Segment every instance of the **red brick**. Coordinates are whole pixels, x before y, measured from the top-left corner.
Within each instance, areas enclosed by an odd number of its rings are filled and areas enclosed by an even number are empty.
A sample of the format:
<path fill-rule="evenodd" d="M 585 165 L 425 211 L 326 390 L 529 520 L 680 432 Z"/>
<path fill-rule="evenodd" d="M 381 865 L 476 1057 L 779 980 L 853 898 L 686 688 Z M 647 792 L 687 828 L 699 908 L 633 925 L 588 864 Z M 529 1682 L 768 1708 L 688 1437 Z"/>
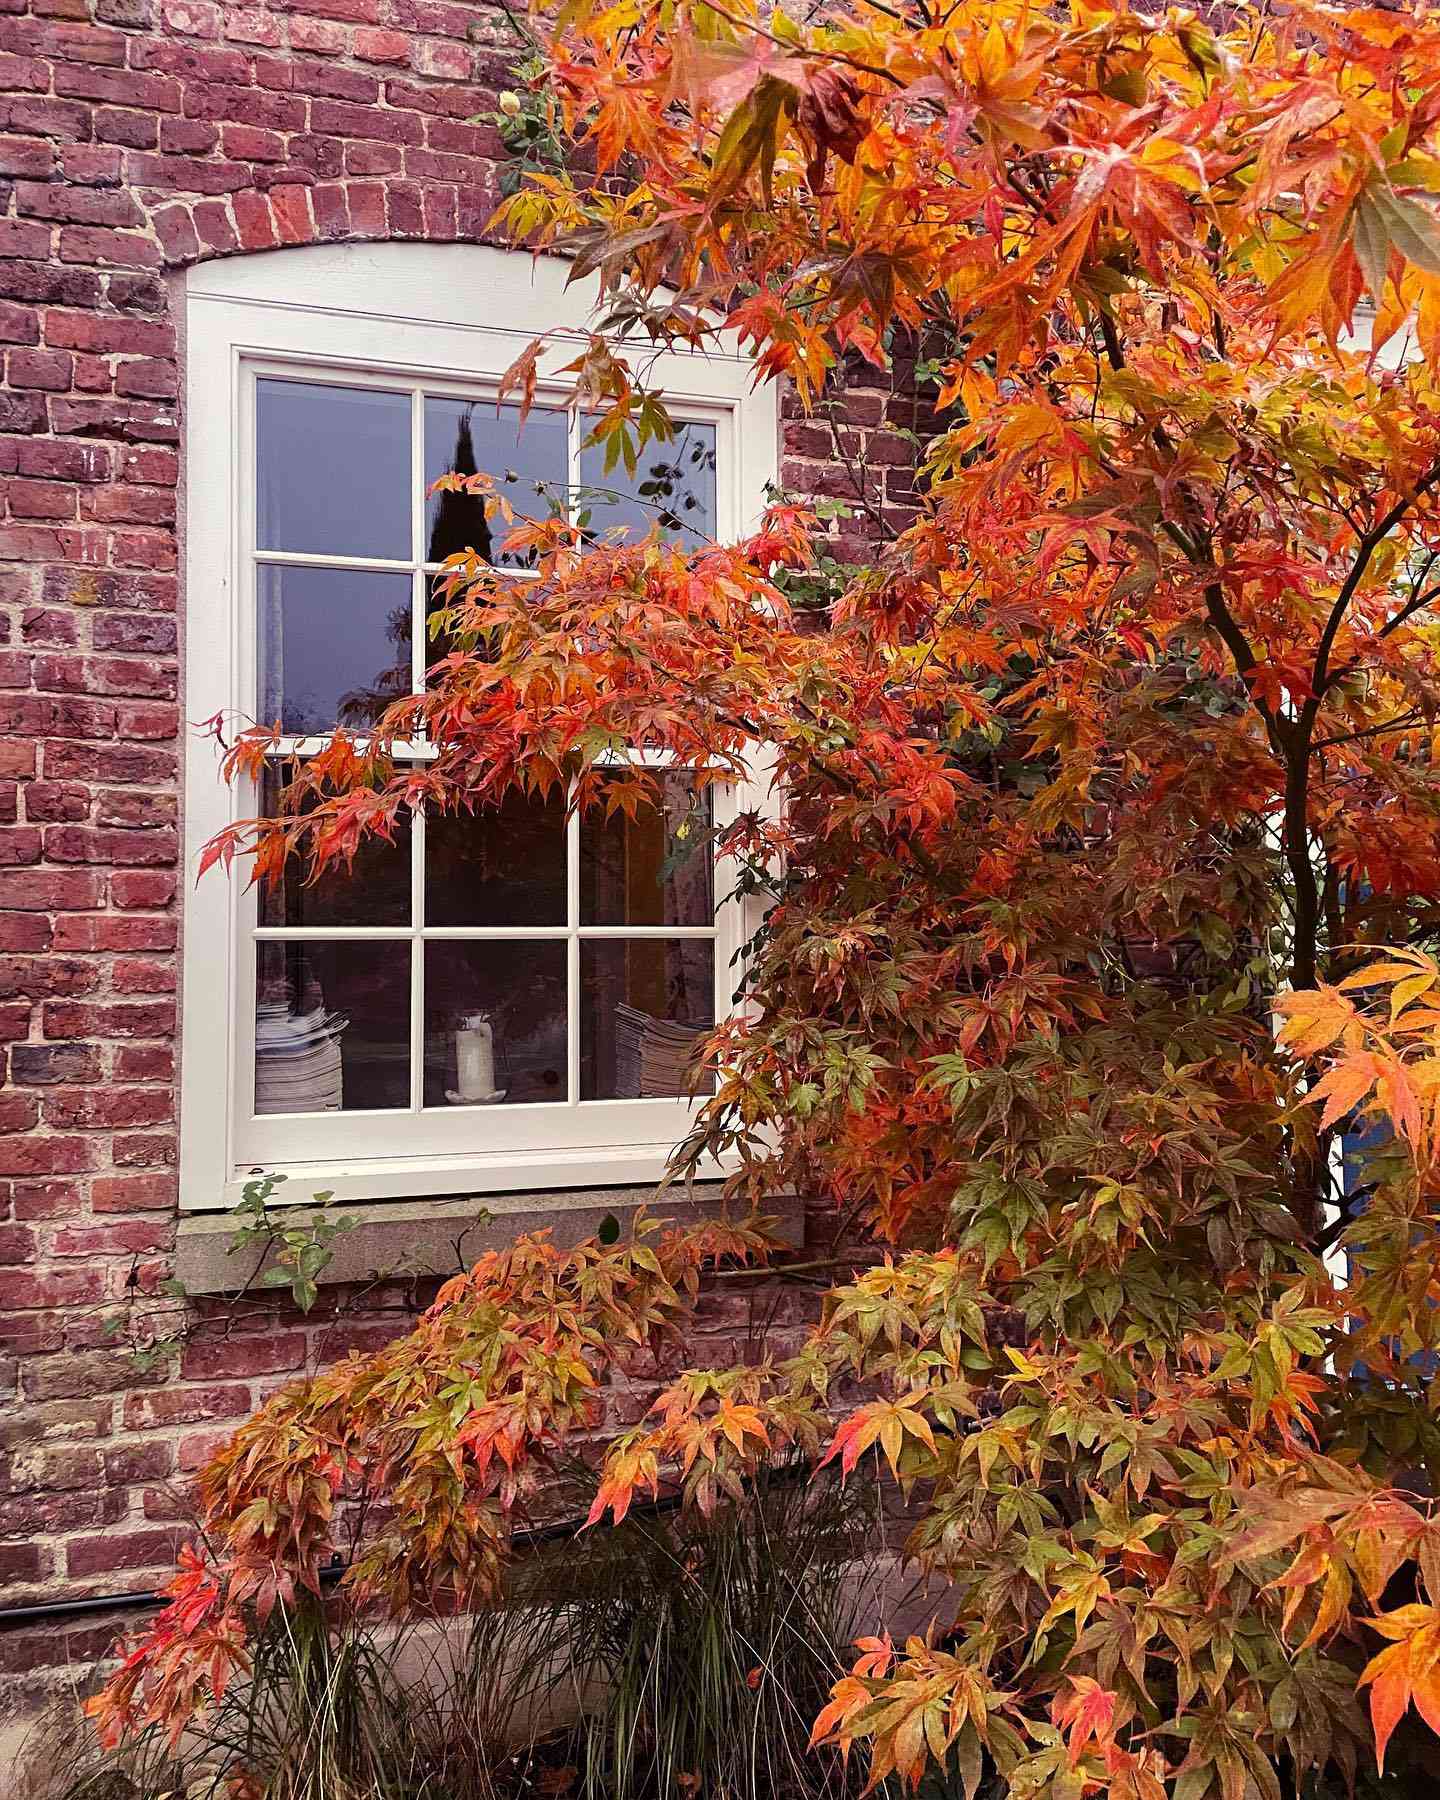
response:
<path fill-rule="evenodd" d="M 89 139 L 91 128 L 91 113 L 87 106 L 72 101 L 28 96 L 10 100 L 6 110 L 6 121 L 14 131 L 56 138 L 68 143 L 80 142 Z"/>
<path fill-rule="evenodd" d="M 175 1163 L 178 1155 L 178 1138 L 174 1131 L 144 1135 L 117 1135 L 111 1139 L 111 1155 L 116 1168 L 154 1168 Z"/>
<path fill-rule="evenodd" d="M 89 818 L 91 799 L 89 789 L 71 784 L 36 781 L 26 790 L 26 816 L 32 820 L 52 822 L 63 821 L 78 822 Z"/>
<path fill-rule="evenodd" d="M 342 53 L 346 48 L 347 31 L 342 23 L 296 15 L 290 22 L 290 40 L 292 48 L 299 51 L 319 52 L 328 55 Z"/>
<path fill-rule="evenodd" d="M 94 117 L 94 129 L 97 140 L 129 148 L 154 149 L 159 142 L 159 122 L 153 115 L 143 111 L 122 107 L 103 107 L 96 110 Z"/>
<path fill-rule="evenodd" d="M 0 1271 L 0 1307 L 17 1310 L 33 1310 L 93 1304 L 103 1297 L 104 1284 L 102 1272 L 92 1269 L 65 1270 L 61 1271 L 28 1269 L 20 1272 Z M 85 1397 L 94 1390 L 70 1389 L 70 1394 Z M 28 1368 L 26 1373 L 27 1391 L 40 1392 L 29 1387 L 30 1377 Z M 17 1147 L 0 1145 L 0 1160 L 7 1148 Z M 133 1379 L 134 1369 L 127 1364 L 129 1378 Z"/>
<path fill-rule="evenodd" d="M 162 14 L 166 27 L 180 35 L 214 40 L 219 37 L 223 9 L 211 0 L 165 0 Z"/>
<path fill-rule="evenodd" d="M 98 1213 L 125 1212 L 145 1210 L 172 1210 L 176 1200 L 176 1182 L 173 1175 L 162 1173 L 151 1174 L 96 1178 L 91 1187 L 92 1208 Z"/>
<path fill-rule="evenodd" d="M 46 1086 L 67 1083 L 90 1083 L 100 1080 L 101 1058 L 98 1046 L 79 1042 L 54 1042 L 43 1044 L 17 1044 L 10 1050 L 11 1077 L 17 1083 Z"/>
<path fill-rule="evenodd" d="M 315 238 L 315 227 L 311 214 L 308 187 L 282 184 L 270 192 L 270 207 L 275 229 L 281 242 L 288 245 L 307 243 Z"/>
<path fill-rule="evenodd" d="M 140 269 L 157 267 L 162 259 L 159 246 L 150 238 L 137 234 L 95 227 L 76 226 L 60 229 L 59 257 L 63 262 L 91 263 L 107 267 Z"/>
<path fill-rule="evenodd" d="M 42 1175 L 80 1173 L 95 1168 L 98 1156 L 98 1146 L 87 1137 L 32 1136 L 0 1140 L 0 1175 Z M 0 1287 L 0 1305 L 21 1305 L 25 1302 L 16 1298 L 14 1288 L 7 1292 Z M 45 1300 L 34 1304 L 56 1304 L 62 1302 Z M 36 1275 L 37 1284 L 48 1278 Z"/>
<path fill-rule="evenodd" d="M 0 949 L 13 953 L 35 952 L 47 950 L 52 942 L 53 932 L 50 922 L 40 914 L 0 914 Z"/>
<path fill-rule="evenodd" d="M 121 152 L 117 147 L 79 143 L 67 146 L 61 152 L 63 174 L 67 180 L 78 184 L 105 187 L 118 187 L 122 180 Z"/>
<path fill-rule="evenodd" d="M 14 1213 L 17 1220 L 51 1220 L 77 1217 L 82 1210 L 81 1188 L 73 1181 L 50 1180 L 46 1181 L 15 1183 L 12 1188 Z"/>
<path fill-rule="evenodd" d="M 177 204 L 159 209 L 154 215 L 152 221 L 165 258 L 171 262 L 183 262 L 199 257 L 200 244 L 191 212 L 185 205 Z M 120 392 L 143 391 L 120 385 Z"/>
<path fill-rule="evenodd" d="M 59 1491 L 95 1488 L 101 1483 L 102 1466 L 96 1449 L 79 1446 L 55 1446 L 28 1445 L 19 1448 L 10 1455 L 2 1490 L 12 1494 L 30 1491 Z"/>
<path fill-rule="evenodd" d="M 300 1332 L 282 1332 L 258 1336 L 230 1336 L 211 1339 L 192 1339 L 183 1350 L 181 1372 L 185 1379 L 239 1378 L 296 1371 L 305 1360 L 305 1338 Z"/>
<path fill-rule="evenodd" d="M 92 1401 L 96 1395 L 126 1393 L 134 1389 L 158 1385 L 166 1378 L 158 1366 L 148 1373 L 138 1370 L 132 1356 L 123 1350 L 94 1349 L 31 1359 L 23 1366 L 22 1381 L 27 1398 L 39 1400 L 79 1399 Z M 62 1271 L 63 1280 L 78 1283 L 88 1275 L 97 1285 L 101 1278 L 93 1271 Z"/>
<path fill-rule="evenodd" d="M 0 136 L 0 175 L 45 180 L 51 175 L 55 161 L 55 151 L 52 145 L 29 137 Z"/>
<path fill-rule="evenodd" d="M 150 960 L 117 962 L 111 969 L 112 990 L 118 994 L 161 994 L 174 992 L 176 987 L 176 972 L 173 964 Z"/>
<path fill-rule="evenodd" d="M 36 1258 L 38 1241 L 35 1233 L 17 1225 L 0 1226 L 0 1264 L 11 1265 L 27 1264 Z M 0 1095 L 0 1117 L 4 1112 L 10 1097 Z"/>
<path fill-rule="evenodd" d="M 177 1461 L 180 1472 L 192 1474 L 202 1468 L 220 1450 L 228 1443 L 234 1432 L 230 1428 L 187 1434 L 180 1439 L 177 1452 Z"/>
<path fill-rule="evenodd" d="M 109 1532 L 100 1537 L 71 1539 L 65 1545 L 67 1573 L 73 1577 L 83 1577 L 119 1571 L 161 1567 L 171 1564 L 179 1547 L 190 1535 L 183 1527 L 132 1532 Z"/>
<path fill-rule="evenodd" d="M 408 65 L 410 59 L 412 39 L 405 32 L 357 26 L 353 36 L 354 55 L 360 60 L 374 63 Z"/>
<path fill-rule="evenodd" d="M 0 827 L 0 867 L 10 867 L 34 865 L 40 861 L 40 833 L 30 827 Z"/>
<path fill-rule="evenodd" d="M 195 1387 L 169 1387 L 127 1396 L 124 1405 L 124 1422 L 127 1429 L 134 1430 L 243 1418 L 251 1411 L 251 1392 L 245 1385 L 230 1384 Z"/>
<path fill-rule="evenodd" d="M 157 1082 L 174 1083 L 174 1053 L 172 1047 L 162 1045 L 118 1045 L 115 1052 L 115 1074 L 117 1079 L 138 1082 Z"/>
<path fill-rule="evenodd" d="M 133 228 L 144 223 L 144 215 L 132 196 L 122 192 L 47 183 L 21 182 L 16 186 L 16 206 L 18 215 L 58 223 Z"/>
<path fill-rule="evenodd" d="M 106 1485 L 113 1487 L 166 1479 L 175 1467 L 174 1451 L 167 1442 L 120 1444 L 100 1451 Z"/>
<path fill-rule="evenodd" d="M 158 70 L 198 82 L 245 82 L 248 70 L 247 61 L 243 53 L 231 50 L 185 46 L 169 43 L 156 36 L 135 41 L 130 58 L 132 67 Z"/>
<path fill-rule="evenodd" d="M 31 519 L 66 520 L 76 516 L 78 497 L 72 486 L 59 483 L 39 481 L 13 480 L 8 485 L 8 495 L 12 516 Z"/>
<path fill-rule="evenodd" d="M 238 249 L 239 240 L 228 208 L 223 201 L 205 200 L 196 203 L 192 210 L 194 226 L 203 247 L 222 253 Z"/>
<path fill-rule="evenodd" d="M 173 1224 L 168 1220 L 119 1220 L 102 1225 L 66 1227 L 55 1233 L 51 1252 L 58 1257 L 132 1254 L 167 1250 L 173 1241 Z"/>
<path fill-rule="evenodd" d="M 68 1038 L 85 1035 L 123 1037 L 168 1037 L 174 1032 L 174 1005 L 165 1002 L 116 1004 L 109 1005 L 57 1000 L 44 1003 L 42 1010 L 43 1029 L 48 1038 Z"/>
<path fill-rule="evenodd" d="M 0 871 L 0 908 L 49 911 L 77 911 L 95 908 L 102 903 L 105 885 L 104 877 L 98 873 L 78 869 L 56 870 Z M 152 901 L 137 901 L 136 904 L 157 904 Z"/>
<path fill-rule="evenodd" d="M 64 392 L 70 386 L 74 359 L 65 353 L 34 349 L 14 349 L 8 353 L 6 365 L 7 380 L 13 388 Z"/>
<path fill-rule="evenodd" d="M 100 971 L 97 965 L 88 959 L 51 955 L 35 958 L 0 958 L 0 994 L 9 997 L 24 995 L 35 998 L 51 995 L 71 997 L 92 992 L 99 985 Z"/>
<path fill-rule="evenodd" d="M 116 905 L 124 909 L 144 909 L 165 906 L 174 898 L 176 884 L 174 876 L 150 871 L 121 871 L 116 873 L 111 882 L 111 893 Z M 0 887 L 0 903 L 3 903 L 3 887 Z"/>
<path fill-rule="evenodd" d="M 165 155 L 207 155 L 219 146 L 220 132 L 218 125 L 202 120 L 170 117 L 160 121 L 159 148 Z"/>
<path fill-rule="evenodd" d="M 266 47 L 276 47 L 282 42 L 279 21 L 269 12 L 257 6 L 226 10 L 224 21 L 224 33 L 227 40 Z"/>
<path fill-rule="evenodd" d="M 117 915 L 74 915 L 56 920 L 53 942 L 57 951 L 98 952 L 168 951 L 174 948 L 177 934 L 174 920 L 167 917 L 141 917 Z"/>
<path fill-rule="evenodd" d="M 241 247 L 246 250 L 274 248 L 279 242 L 266 196 L 252 192 L 237 193 L 232 202 L 235 224 Z"/>
<path fill-rule="evenodd" d="M 134 831 L 61 825 L 45 832 L 45 854 L 49 860 L 61 863 L 98 863 L 146 866 L 168 865 L 177 859 L 177 840 L 173 830 L 154 830 Z"/>
<path fill-rule="evenodd" d="M 17 471 L 28 476 L 57 478 L 66 481 L 90 484 L 108 481 L 112 468 L 110 446 L 101 444 L 46 440 L 24 441 L 17 445 Z"/>
<path fill-rule="evenodd" d="M 39 342 L 39 316 L 34 309 L 0 302 L 0 342 L 24 345 L 33 345 Z"/>

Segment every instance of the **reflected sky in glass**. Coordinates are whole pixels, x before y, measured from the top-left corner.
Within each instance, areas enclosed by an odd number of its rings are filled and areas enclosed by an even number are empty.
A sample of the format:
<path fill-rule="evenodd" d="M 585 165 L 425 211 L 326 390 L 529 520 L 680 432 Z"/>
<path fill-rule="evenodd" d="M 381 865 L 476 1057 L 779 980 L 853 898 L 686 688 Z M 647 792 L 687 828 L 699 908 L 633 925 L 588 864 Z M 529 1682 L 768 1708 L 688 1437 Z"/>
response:
<path fill-rule="evenodd" d="M 300 735 L 327 733 L 339 725 L 358 730 L 372 724 L 387 704 L 411 690 L 411 579 L 409 575 L 315 567 L 262 565 L 257 570 L 259 718 L 267 724 L 278 718 L 285 733 Z"/>
<path fill-rule="evenodd" d="M 527 554 L 507 554 L 498 549 L 513 526 L 498 513 L 487 521 L 480 496 L 429 492 L 435 480 L 447 473 L 490 475 L 519 518 L 548 516 L 550 498 L 564 499 L 568 473 L 568 423 L 564 412 L 533 407 L 522 428 L 518 406 L 427 395 L 425 402 L 426 561 L 439 562 L 468 548 L 477 551 L 483 559 L 502 567 L 525 567 L 533 559 Z"/>
<path fill-rule="evenodd" d="M 256 383 L 256 541 L 259 549 L 404 560 L 411 556 L 410 471 L 410 398 L 408 394 L 265 378 Z"/>
<path fill-rule="evenodd" d="M 584 490 L 577 498 L 577 511 L 589 511 L 588 529 L 597 536 L 620 526 L 628 536 L 643 537 L 658 520 L 663 536 L 677 540 L 687 549 L 699 548 L 716 536 L 716 428 L 712 422 L 691 422 L 680 426 L 670 442 L 653 442 L 643 447 L 635 475 L 628 474 L 622 460 L 606 474 L 604 445 L 582 448 L 579 461 L 580 481 Z M 595 425 L 596 415 L 585 418 L 586 434 Z"/>

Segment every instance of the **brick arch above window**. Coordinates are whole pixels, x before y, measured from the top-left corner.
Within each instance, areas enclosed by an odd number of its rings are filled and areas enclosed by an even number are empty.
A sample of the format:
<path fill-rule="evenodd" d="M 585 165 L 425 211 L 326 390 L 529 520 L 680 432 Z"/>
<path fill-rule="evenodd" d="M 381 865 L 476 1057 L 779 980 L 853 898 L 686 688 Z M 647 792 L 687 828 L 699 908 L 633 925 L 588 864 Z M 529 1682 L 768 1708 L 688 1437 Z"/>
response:
<path fill-rule="evenodd" d="M 442 182 L 362 176 L 310 184 L 292 183 L 242 188 L 233 193 L 208 197 L 167 198 L 152 208 L 147 225 L 165 268 L 186 267 L 218 257 L 317 244 L 377 242 L 482 243 L 487 240 L 486 226 L 497 201 L 487 165 L 481 165 L 478 179 Z"/>

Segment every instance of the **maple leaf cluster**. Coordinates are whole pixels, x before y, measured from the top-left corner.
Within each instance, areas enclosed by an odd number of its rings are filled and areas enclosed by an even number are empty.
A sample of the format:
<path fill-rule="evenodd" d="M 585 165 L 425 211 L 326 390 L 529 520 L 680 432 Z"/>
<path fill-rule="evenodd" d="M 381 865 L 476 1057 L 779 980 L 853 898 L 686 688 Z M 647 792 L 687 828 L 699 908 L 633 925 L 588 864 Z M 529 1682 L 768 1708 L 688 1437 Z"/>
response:
<path fill-rule="evenodd" d="M 971 1796 L 985 1773 L 1052 1800 L 1241 1800 L 1383 1760 L 1406 1709 L 1440 1724 L 1437 1143 L 1440 1139 L 1440 786 L 1435 771 L 1440 650 L 1440 26 L 1423 7 L 1151 13 L 1082 1 L 1043 11 L 1005 0 L 838 0 L 816 9 L 738 0 L 575 0 L 537 20 L 553 121 L 584 148 L 573 173 L 537 173 L 501 207 L 510 231 L 600 277 L 603 319 L 565 369 L 614 457 L 667 433 L 663 401 L 613 339 L 702 345 L 724 328 L 753 347 L 757 374 L 815 400 L 849 355 L 883 365 L 920 335 L 942 345 L 919 515 L 854 572 L 820 629 L 788 605 L 823 555 L 813 516 L 780 497 L 741 544 L 591 541 L 565 519 L 505 521 L 536 572 L 522 588 L 468 555 L 447 565 L 446 643 L 424 692 L 295 766 L 280 816 L 239 826 L 211 848 L 269 878 L 292 856 L 323 869 L 420 809 L 478 811 L 514 791 L 629 813 L 652 799 L 648 762 L 669 758 L 714 787 L 768 770 L 778 802 L 719 834 L 737 890 L 766 903 L 737 1008 L 704 1049 L 713 1083 L 676 1167 L 724 1158 L 738 1209 L 795 1189 L 883 1249 L 839 1281 L 802 1350 L 783 1360 L 681 1375 L 611 1448 L 593 1500 L 596 1522 L 671 1481 L 702 1510 L 725 1504 L 765 1454 L 887 1465 L 916 1508 L 910 1554 L 940 1584 L 933 1628 L 898 1645 L 877 1634 L 816 1724 L 817 1739 L 865 1749 L 874 1781 L 947 1764 Z M 509 1525 L 556 1443 L 585 1416 L 611 1341 L 680 1322 L 682 1282 L 629 1250 L 522 1248 L 446 1293 L 413 1338 L 272 1401 L 203 1476 L 210 1524 L 227 1557 L 213 1606 L 253 1610 L 313 1576 L 344 1481 L 384 1493 L 390 1513 L 348 1579 L 395 1602 L 492 1581 Z M 111 1724 L 184 1712 L 200 1695 L 177 1612 L 98 1704 Z M 233 746 L 231 772 L 254 773 L 276 741 L 256 727 Z M 540 343 L 512 371 L 523 404 L 552 351 Z"/>

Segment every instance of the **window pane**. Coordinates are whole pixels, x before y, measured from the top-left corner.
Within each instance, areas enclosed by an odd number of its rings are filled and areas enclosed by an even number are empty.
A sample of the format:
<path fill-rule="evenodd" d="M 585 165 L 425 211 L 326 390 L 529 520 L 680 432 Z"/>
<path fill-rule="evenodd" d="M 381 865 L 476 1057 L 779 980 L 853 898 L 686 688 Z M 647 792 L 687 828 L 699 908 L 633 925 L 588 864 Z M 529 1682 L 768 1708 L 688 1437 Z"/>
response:
<path fill-rule="evenodd" d="M 657 521 L 664 536 L 676 539 L 686 548 L 696 548 L 716 536 L 716 429 L 713 423 L 692 422 L 679 426 L 675 437 L 667 443 L 651 442 L 642 449 L 636 474 L 630 475 L 621 460 L 607 475 L 604 470 L 604 447 L 599 445 L 581 449 L 579 469 L 583 491 L 577 498 L 577 512 L 589 514 L 588 531 L 597 535 L 621 526 L 628 537 L 643 537 Z M 585 418 L 586 434 L 595 422 L 595 414 Z"/>
<path fill-rule="evenodd" d="M 410 825 L 407 815 L 397 824 L 393 843 L 371 834 L 364 837 L 350 865 L 330 865 L 315 880 L 307 880 L 305 860 L 292 857 L 279 881 L 260 886 L 258 902 L 259 921 L 263 926 L 409 925 L 411 909 Z M 261 780 L 260 809 L 264 817 L 276 816 L 279 791 L 288 778 L 288 770 L 269 765 Z"/>
<path fill-rule="evenodd" d="M 649 940 L 594 940 L 581 942 L 581 1098 L 586 1100 L 643 1097 L 666 1097 L 709 1091 L 708 1077 L 698 1087 L 690 1056 L 696 1044 L 714 1022 L 714 964 L 712 943 L 705 940 Z"/>
<path fill-rule="evenodd" d="M 566 922 L 566 874 L 564 804 L 558 797 L 543 803 L 512 793 L 497 807 L 471 813 L 426 816 L 426 924 L 434 926 L 561 925 Z"/>
<path fill-rule="evenodd" d="M 257 546 L 263 549 L 409 560 L 412 552 L 409 498 L 411 485 L 410 398 L 408 394 L 264 378 L 257 382 L 256 413 L 257 466 L 256 507 Z"/>
<path fill-rule="evenodd" d="M 567 1096 L 566 945 L 562 942 L 431 941 L 426 945 L 425 1098 L 426 1106 L 509 1104 L 565 1100 Z"/>
<path fill-rule="evenodd" d="M 599 807 L 582 818 L 580 836 L 580 894 L 582 923 L 708 926 L 714 923 L 712 813 L 710 790 L 697 793 L 688 771 L 674 770 L 655 774 L 660 791 L 655 804 L 643 805 L 633 821 L 618 811 L 607 820 Z"/>
<path fill-rule="evenodd" d="M 294 943 L 263 941 L 257 944 L 255 1111 L 259 1114 L 408 1107 L 409 1103 L 410 950 L 408 944 L 393 942 Z"/>
<path fill-rule="evenodd" d="M 404 575 L 305 567 L 262 565 L 257 572 L 259 716 L 266 724 L 278 718 L 287 734 L 327 733 L 338 724 L 357 729 L 370 725 L 391 701 L 411 690 L 411 577 Z"/>
<path fill-rule="evenodd" d="M 486 520 L 482 497 L 447 492 L 431 494 L 431 486 L 443 473 L 488 474 L 519 517 L 543 518 L 549 514 L 552 500 L 563 504 L 568 483 L 568 423 L 564 412 L 535 407 L 521 426 L 520 407 L 447 398 L 427 395 L 425 405 L 426 561 L 438 562 L 469 548 L 499 566 L 525 567 L 535 560 L 530 554 L 503 554 L 499 549 L 511 527 L 500 514 Z"/>

